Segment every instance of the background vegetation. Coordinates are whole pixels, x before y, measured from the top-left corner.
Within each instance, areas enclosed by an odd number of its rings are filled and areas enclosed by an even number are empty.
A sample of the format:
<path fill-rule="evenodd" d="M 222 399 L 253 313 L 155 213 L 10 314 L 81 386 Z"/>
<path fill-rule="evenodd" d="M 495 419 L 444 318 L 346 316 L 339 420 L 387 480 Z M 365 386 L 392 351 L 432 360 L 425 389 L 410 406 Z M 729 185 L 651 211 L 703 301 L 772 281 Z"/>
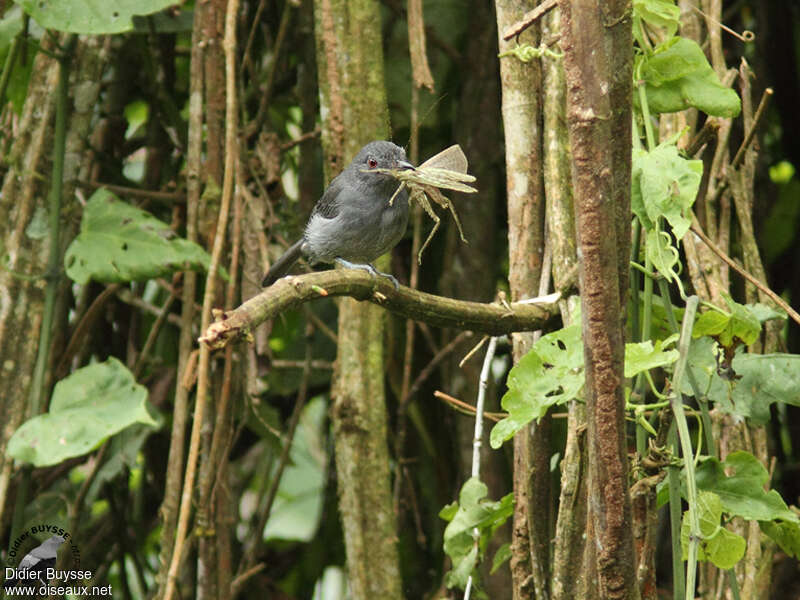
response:
<path fill-rule="evenodd" d="M 21 1 L 0 6 L 0 158 L 0 240 L 0 407 L 5 417 L 0 438 L 0 558 L 13 565 L 21 533 L 40 524 L 62 527 L 97 585 L 110 583 L 121 598 L 438 598 L 471 595 L 493 598 L 800 598 L 796 559 L 800 554 L 797 475 L 800 327 L 790 312 L 800 299 L 796 111 L 800 99 L 794 3 L 705 0 L 611 2 L 599 13 L 593 2 L 546 2 L 526 21 L 534 3 L 512 0 L 487 2 L 326 0 L 166 2 L 111 3 L 95 12 L 75 0 Z M 219 352 L 197 343 L 218 308 L 230 311 L 256 294 L 266 268 L 297 236 L 324 186 L 366 142 L 383 137 L 404 145 L 416 164 L 456 142 L 465 150 L 480 193 L 451 195 L 469 244 L 463 243 L 448 212 L 419 266 L 416 253 L 433 224 L 415 208 L 408 233 L 386 264 L 403 284 L 441 296 L 501 305 L 558 291 L 560 320 L 541 322 L 542 331 L 491 338 L 469 356 L 482 335 L 403 319 L 367 303 L 323 298 L 282 313 Z M 478 472 L 473 460 L 476 398 L 485 398 L 487 414 Z M 75 565 L 75 550 L 58 554 L 64 569 Z"/>

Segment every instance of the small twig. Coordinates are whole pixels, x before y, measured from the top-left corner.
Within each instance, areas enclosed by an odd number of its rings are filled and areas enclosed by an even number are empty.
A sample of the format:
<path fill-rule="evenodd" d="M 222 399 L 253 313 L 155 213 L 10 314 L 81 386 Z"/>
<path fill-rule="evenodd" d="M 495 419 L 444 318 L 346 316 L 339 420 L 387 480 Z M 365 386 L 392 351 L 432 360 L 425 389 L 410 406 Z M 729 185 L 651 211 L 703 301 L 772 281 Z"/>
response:
<path fill-rule="evenodd" d="M 763 93 L 755 114 L 753 120 L 752 124 L 736 154 L 731 164 L 735 170 L 743 160 L 747 149 L 751 144 L 761 120 L 764 114 L 770 100 L 774 92 L 772 88 L 766 88 Z"/>
<path fill-rule="evenodd" d="M 185 193 L 181 192 L 168 192 L 156 190 L 146 190 L 125 186 L 111 184 L 95 181 L 74 180 L 74 183 L 79 186 L 90 189 L 106 189 L 122 196 L 133 196 L 163 202 L 174 203 L 185 199 Z"/>
<path fill-rule="evenodd" d="M 691 226 L 691 230 L 704 242 L 709 249 L 745 279 L 752 284 L 771 299 L 797 323 L 800 324 L 800 315 L 787 303 L 777 294 L 740 266 L 712 241 L 708 237 L 702 230 L 695 217 Z"/>
<path fill-rule="evenodd" d="M 299 361 L 289 360 L 275 359 L 270 361 L 270 367 L 278 369 L 303 369 L 306 365 L 306 361 Z M 321 360 L 313 360 L 309 363 L 312 369 L 323 370 L 333 370 L 333 362 Z"/>
<path fill-rule="evenodd" d="M 715 119 L 707 119 L 700 131 L 691 139 L 686 148 L 685 151 L 688 156 L 694 157 L 701 149 L 705 145 L 715 139 L 720 128 L 719 122 Z"/>
<path fill-rule="evenodd" d="M 744 30 L 741 34 L 725 25 L 693 5 L 688 5 L 699 14 L 731 35 L 745 43 L 751 42 L 755 40 L 755 34 L 749 30 Z"/>
<path fill-rule="evenodd" d="M 307 141 L 315 138 L 321 136 L 321 130 L 317 128 L 309 132 L 304 133 L 296 138 L 281 144 L 279 148 L 281 152 L 285 152 L 298 145 Z"/>
<path fill-rule="evenodd" d="M 492 337 L 489 342 L 480 375 L 478 394 L 476 402 L 476 418 L 475 422 L 473 444 L 472 467 L 471 475 L 474 477 L 480 478 L 480 450 L 482 445 L 483 425 L 483 418 L 485 399 L 490 373 L 491 363 L 495 355 L 497 345 L 498 337 Z"/>
<path fill-rule="evenodd" d="M 503 39 L 507 41 L 520 34 L 534 23 L 545 14 L 557 6 L 559 0 L 546 0 L 525 14 L 522 19 L 508 27 L 503 34 Z"/>
<path fill-rule="evenodd" d="M 81 507 L 87 494 L 89 489 L 94 481 L 100 469 L 103 464 L 111 442 L 109 437 L 103 444 L 95 456 L 95 460 L 88 475 L 82 484 L 78 494 L 73 504 L 73 512 L 71 524 L 71 531 L 77 531 L 81 513 Z"/>
<path fill-rule="evenodd" d="M 83 315 L 75 328 L 66 348 L 62 353 L 61 358 L 55 371 L 58 374 L 63 374 L 72 358 L 77 351 L 80 343 L 93 323 L 102 313 L 101 309 L 112 295 L 121 287 L 121 284 L 110 284 L 94 299 Z"/>
<path fill-rule="evenodd" d="M 480 479 L 480 452 L 482 444 L 485 399 L 491 368 L 491 364 L 495 354 L 498 337 L 491 337 L 484 359 L 483 365 L 480 374 L 477 399 L 476 401 L 471 476 Z M 480 531 L 478 527 L 473 528 L 474 542 L 476 549 L 480 541 Z M 470 592 L 472 581 L 472 576 L 470 574 L 465 591 L 464 599 L 468 600 L 470 596 Z"/>
<path fill-rule="evenodd" d="M 231 590 L 240 590 L 248 580 L 266 568 L 266 564 L 262 562 L 248 569 L 234 578 L 231 583 Z M 232 592 L 230 597 L 236 597 L 236 595 Z"/>
<path fill-rule="evenodd" d="M 464 364 L 473 356 L 476 354 L 479 349 L 483 346 L 490 336 L 484 335 L 479 341 L 462 359 L 459 363 L 459 368 L 463 368 Z"/>
<path fill-rule="evenodd" d="M 437 366 L 463 341 L 474 334 L 469 331 L 462 331 L 437 353 L 419 374 L 409 389 L 407 393 L 401 400 L 401 404 L 406 405 L 412 396 L 418 392 L 422 385 L 432 373 Z"/>
<path fill-rule="evenodd" d="M 145 312 L 154 316 L 157 318 L 161 312 L 159 308 L 145 301 L 131 292 L 129 288 L 122 287 L 116 289 L 116 296 L 123 302 L 140 309 Z M 169 323 L 181 328 L 181 317 L 170 313 L 167 318 Z"/>
<path fill-rule="evenodd" d="M 438 390 L 434 392 L 434 396 L 444 401 L 463 414 L 470 416 L 474 416 L 476 412 L 475 407 L 470 404 Z M 492 421 L 497 422 L 504 418 L 508 417 L 508 413 L 502 412 L 484 412 L 484 416 Z"/>
<path fill-rule="evenodd" d="M 146 340 L 137 358 L 136 363 L 133 369 L 133 374 L 135 379 L 139 378 L 144 367 L 147 357 L 156 341 L 161 330 L 169 315 L 172 305 L 177 298 L 176 294 L 172 293 L 168 297 L 163 306 L 160 313 L 151 327 Z"/>

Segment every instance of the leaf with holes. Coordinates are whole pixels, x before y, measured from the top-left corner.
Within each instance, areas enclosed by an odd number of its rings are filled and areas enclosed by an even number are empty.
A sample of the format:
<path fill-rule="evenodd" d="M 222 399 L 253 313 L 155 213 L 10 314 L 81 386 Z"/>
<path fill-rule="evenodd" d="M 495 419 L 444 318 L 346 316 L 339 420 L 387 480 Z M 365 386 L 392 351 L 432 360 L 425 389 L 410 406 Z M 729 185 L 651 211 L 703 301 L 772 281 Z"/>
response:
<path fill-rule="evenodd" d="M 123 202 L 106 190 L 101 189 L 94 193 L 85 206 L 79 234 L 68 248 L 65 257 L 66 274 L 75 282 L 86 285 L 91 279 L 105 283 L 116 283 L 143 280 L 164 276 L 180 270 L 200 270 L 208 268 L 210 257 L 199 245 L 177 237 L 168 226 L 145 211 Z"/>
<path fill-rule="evenodd" d="M 544 415 L 550 406 L 563 403 L 575 398 L 583 386 L 584 381 L 583 366 L 583 347 L 581 337 L 581 326 L 576 324 L 543 336 L 534 344 L 532 348 L 509 372 L 507 384 L 509 389 L 503 397 L 501 405 L 510 415 L 496 424 L 491 431 L 490 443 L 493 448 L 498 448 L 529 422 Z"/>
<path fill-rule="evenodd" d="M 35 416 L 21 425 L 9 440 L 7 451 L 10 456 L 38 467 L 57 464 L 67 459 L 85 454 L 98 446 L 109 437 L 136 423 L 154 427 L 158 425 L 155 410 L 147 401 L 148 389 L 136 383 L 131 372 L 120 362 L 112 357 L 105 362 L 93 364 L 78 370 L 56 384 L 48 413 Z"/>
<path fill-rule="evenodd" d="M 117 0 L 110 2 L 103 0 L 17 0 L 24 10 L 44 28 L 82 34 L 110 34 L 128 31 L 134 29 L 133 16 L 148 15 L 165 9 L 175 4 L 175 0 Z"/>

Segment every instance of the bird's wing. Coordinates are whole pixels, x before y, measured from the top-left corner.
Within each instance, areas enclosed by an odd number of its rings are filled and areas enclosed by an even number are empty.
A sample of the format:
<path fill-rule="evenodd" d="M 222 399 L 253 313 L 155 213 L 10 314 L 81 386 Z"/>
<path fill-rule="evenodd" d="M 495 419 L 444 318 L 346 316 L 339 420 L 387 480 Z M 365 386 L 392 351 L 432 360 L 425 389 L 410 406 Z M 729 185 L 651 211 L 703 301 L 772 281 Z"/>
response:
<path fill-rule="evenodd" d="M 24 570 L 30 569 L 36 566 L 44 557 L 37 556 L 35 553 L 38 547 L 32 551 L 24 556 L 17 567 L 17 569 Z"/>
<path fill-rule="evenodd" d="M 330 184 L 316 204 L 312 214 L 321 216 L 328 219 L 332 219 L 338 216 L 340 209 L 340 194 L 344 187 L 344 178 L 340 175 L 335 178 Z"/>

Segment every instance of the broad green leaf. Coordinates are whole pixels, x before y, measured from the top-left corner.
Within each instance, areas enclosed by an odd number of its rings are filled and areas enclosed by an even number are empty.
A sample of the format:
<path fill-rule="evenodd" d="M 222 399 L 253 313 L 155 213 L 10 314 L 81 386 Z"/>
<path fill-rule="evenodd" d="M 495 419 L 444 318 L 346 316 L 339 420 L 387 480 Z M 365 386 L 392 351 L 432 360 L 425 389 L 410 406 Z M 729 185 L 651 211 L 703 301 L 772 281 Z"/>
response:
<path fill-rule="evenodd" d="M 677 30 L 679 24 L 680 10 L 672 0 L 633 0 L 633 14 L 634 20 L 640 19 L 651 26 L 665 29 L 666 37 L 672 37 Z"/>
<path fill-rule="evenodd" d="M 677 112 L 692 107 L 697 108 L 710 115 L 732 118 L 739 114 L 741 107 L 740 99 L 733 90 L 722 85 L 706 58 L 701 48 L 696 42 L 684 37 L 674 37 L 658 47 L 653 54 L 644 57 L 639 71 L 645 83 L 648 103 L 651 111 L 657 113 Z"/>
<path fill-rule="evenodd" d="M 693 337 L 698 337 L 706 335 L 716 338 L 720 344 L 728 348 L 734 347 L 740 343 L 748 345 L 756 341 L 761 331 L 761 324 L 758 318 L 749 307 L 736 302 L 728 295 L 723 295 L 731 312 L 728 316 L 713 310 L 704 313 L 699 316 L 693 328 Z"/>
<path fill-rule="evenodd" d="M 136 423 L 156 426 L 155 410 L 147 403 L 147 389 L 136 383 L 132 374 L 122 363 L 112 357 L 105 362 L 91 365 L 78 370 L 56 384 L 48 413 L 36 416 L 22 424 L 8 442 L 8 454 L 18 460 L 39 467 L 57 464 L 69 458 L 83 455 L 95 448 L 111 436 Z"/>
<path fill-rule="evenodd" d="M 643 371 L 672 364 L 679 358 L 679 352 L 675 349 L 666 350 L 665 347 L 676 342 L 678 338 L 677 333 L 666 340 L 656 340 L 654 345 L 652 341 L 648 341 L 640 343 L 628 343 L 625 347 L 625 356 L 624 377 L 631 378 Z"/>
<path fill-rule="evenodd" d="M 549 407 L 566 402 L 576 397 L 583 385 L 583 351 L 580 325 L 576 324 L 549 334 L 539 339 L 528 353 L 510 370 L 507 383 L 509 389 L 503 397 L 501 403 L 503 408 L 510 415 L 495 425 L 490 436 L 490 445 L 496 449 L 532 420 L 542 417 Z"/>
<path fill-rule="evenodd" d="M 452 518 L 444 531 L 444 551 L 452 559 L 453 569 L 446 576 L 447 587 L 464 587 L 477 562 L 479 555 L 479 547 L 475 545 L 474 530 L 478 528 L 482 541 L 480 549 L 484 550 L 486 541 L 492 532 L 506 521 L 513 511 L 513 494 L 509 494 L 499 501 L 487 500 L 488 487 L 477 478 L 473 477 L 466 481 L 462 487 L 455 512 L 450 504 L 439 513 Z"/>
<path fill-rule="evenodd" d="M 790 510 L 778 492 L 774 490 L 765 491 L 764 486 L 770 478 L 767 470 L 756 457 L 744 450 L 729 454 L 723 463 L 711 457 L 700 464 L 696 472 L 696 478 L 698 489 L 709 492 L 713 492 L 718 496 L 722 508 L 728 514 L 750 520 L 766 521 L 781 520 L 800 524 L 800 517 Z M 734 473 L 728 477 L 725 473 L 726 470 Z"/>
<path fill-rule="evenodd" d="M 731 569 L 744 555 L 746 544 L 744 538 L 728 530 L 720 524 L 722 513 L 722 504 L 719 497 L 715 494 L 710 492 L 701 492 L 698 496 L 696 509 L 698 513 L 701 535 L 698 554 L 698 560 L 711 562 L 720 569 Z M 681 528 L 681 543 L 683 560 L 687 560 L 690 530 L 690 523 L 687 510 L 683 517 Z"/>
<path fill-rule="evenodd" d="M 634 151 L 632 169 L 632 209 L 647 229 L 652 230 L 660 217 L 664 217 L 670 224 L 676 237 L 679 241 L 688 230 L 691 223 L 689 212 L 697 194 L 702 175 L 702 161 L 686 159 L 680 155 L 675 145 L 665 143 L 650 151 L 640 149 Z"/>
<path fill-rule="evenodd" d="M 800 370 L 800 355 L 790 354 L 774 354 L 762 355 L 737 352 L 731 364 L 733 371 L 738 379 L 732 380 L 723 379 L 718 372 L 718 347 L 712 338 L 704 336 L 692 342 L 690 350 L 688 365 L 694 375 L 703 395 L 721 411 L 749 419 L 755 424 L 764 424 L 770 420 L 770 403 L 779 402 L 800 406 L 800 378 L 796 377 Z M 684 380 L 682 392 L 688 395 L 694 395 L 688 380 Z"/>
<path fill-rule="evenodd" d="M 148 15 L 164 9 L 174 4 L 174 0 L 116 0 L 112 2 L 96 0 L 16 0 L 43 28 L 82 34 L 114 34 L 132 30 L 134 26 L 132 18 L 136 15 Z"/>
<path fill-rule="evenodd" d="M 759 526 L 763 532 L 775 541 L 786 554 L 800 560 L 800 524 L 782 521 L 784 522 L 759 522 Z"/>
<path fill-rule="evenodd" d="M 314 537 L 322 516 L 327 461 L 325 431 L 326 404 L 321 397 L 317 397 L 304 408 L 297 431 L 290 449 L 290 461 L 281 478 L 274 506 L 263 533 L 264 540 L 278 539 L 308 542 Z"/>
<path fill-rule="evenodd" d="M 760 303 L 756 303 L 754 304 L 749 304 L 743 305 L 748 308 L 750 312 L 760 323 L 764 323 L 770 320 L 776 319 L 787 320 L 787 314 L 782 310 Z"/>
<path fill-rule="evenodd" d="M 105 283 L 114 283 L 142 280 L 168 275 L 175 271 L 189 269 L 195 270 L 206 269 L 211 258 L 200 246 L 181 238 L 177 238 L 167 225 L 146 212 L 121 201 L 108 191 L 101 189 L 94 193 L 85 206 L 79 234 L 66 250 L 65 263 L 67 275 L 74 281 L 85 285 L 90 279 Z"/>
<path fill-rule="evenodd" d="M 742 378 L 734 383 L 732 399 L 736 409 L 742 412 L 743 416 L 750 417 L 757 424 L 765 424 L 769 419 L 769 405 L 774 402 L 782 402 L 800 407 L 800 355 L 792 354 L 740 354 L 735 357 L 732 364 L 734 372 Z"/>

